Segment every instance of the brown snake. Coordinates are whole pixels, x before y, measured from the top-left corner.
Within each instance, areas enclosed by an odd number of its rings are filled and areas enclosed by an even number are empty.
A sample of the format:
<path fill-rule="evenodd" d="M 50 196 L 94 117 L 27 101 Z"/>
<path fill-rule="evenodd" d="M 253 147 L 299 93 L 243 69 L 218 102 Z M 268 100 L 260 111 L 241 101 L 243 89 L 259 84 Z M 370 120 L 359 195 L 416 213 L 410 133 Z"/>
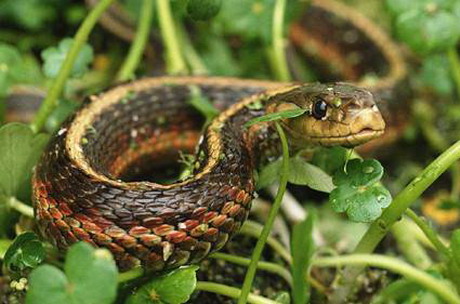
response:
<path fill-rule="evenodd" d="M 114 87 L 98 95 L 90 96 L 81 108 L 61 128 L 53 138 L 36 168 L 33 180 L 33 194 L 36 217 L 42 234 L 62 250 L 79 240 L 110 249 L 122 271 L 141 265 L 149 271 L 157 271 L 199 261 L 213 251 L 220 249 L 239 228 L 247 216 L 254 193 L 254 171 L 258 165 L 277 155 L 277 136 L 271 124 L 265 122 L 245 129 L 244 123 L 257 116 L 289 109 L 305 108 L 306 113 L 299 117 L 281 121 L 293 149 L 298 149 L 308 145 L 336 145 L 355 146 L 381 135 L 385 125 L 371 93 L 367 90 L 341 83 L 292 85 L 274 82 L 225 78 L 190 77 L 161 77 L 143 79 Z M 196 89 L 222 112 L 205 130 L 196 155 L 193 175 L 172 184 L 159 184 L 140 178 L 152 172 L 164 172 L 166 167 L 178 161 L 179 151 L 193 153 L 200 137 L 203 119 L 188 102 Z M 374 87 L 379 92 L 393 86 L 394 77 L 401 77 L 401 73 L 392 69 L 389 78 Z M 390 61 L 394 53 L 384 52 L 383 57 Z"/>
<path fill-rule="evenodd" d="M 304 115 L 281 122 L 293 148 L 316 144 L 327 146 L 340 144 L 354 147 L 382 134 L 385 125 L 370 92 L 346 84 L 310 84 L 289 86 L 268 90 L 281 84 L 236 79 L 163 77 L 141 80 L 118 86 L 99 95 L 90 97 L 88 102 L 60 129 L 49 145 L 37 167 L 33 181 L 36 215 L 41 232 L 62 249 L 79 240 L 110 249 L 122 270 L 139 265 L 154 271 L 199 261 L 210 252 L 220 249 L 246 218 L 254 195 L 254 170 L 273 148 L 276 138 L 269 124 L 257 125 L 247 129 L 243 125 L 252 118 L 280 110 L 300 108 L 308 110 Z M 190 86 L 196 87 L 219 108 L 227 108 L 206 129 L 196 157 L 194 174 L 184 180 L 167 185 L 144 181 L 129 182 L 134 177 L 157 170 L 158 163 L 164 165 L 177 160 L 179 150 L 192 152 L 198 139 L 201 126 L 199 114 L 187 102 L 190 98 Z"/>

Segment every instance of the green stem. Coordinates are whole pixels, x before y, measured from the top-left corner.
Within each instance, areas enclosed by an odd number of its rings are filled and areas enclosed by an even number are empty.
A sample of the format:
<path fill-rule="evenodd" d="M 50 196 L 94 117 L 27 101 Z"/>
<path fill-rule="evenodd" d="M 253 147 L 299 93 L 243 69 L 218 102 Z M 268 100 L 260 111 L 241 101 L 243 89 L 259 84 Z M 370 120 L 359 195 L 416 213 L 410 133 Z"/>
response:
<path fill-rule="evenodd" d="M 456 304 L 460 304 L 460 299 L 458 295 L 447 281 L 443 281 L 434 277 L 423 271 L 395 258 L 383 255 L 371 254 L 354 254 L 356 255 L 341 256 L 335 257 L 319 258 L 312 260 L 312 265 L 319 267 L 324 267 L 348 265 L 357 265 L 378 267 L 390 270 L 403 276 L 415 282 L 436 294 L 447 303 Z"/>
<path fill-rule="evenodd" d="M 177 22 L 176 25 L 177 31 L 179 38 L 184 50 L 184 56 L 187 63 L 190 68 L 192 75 L 208 75 L 209 71 L 194 48 L 189 36 L 185 29 L 183 25 Z"/>
<path fill-rule="evenodd" d="M 152 18 L 153 7 L 154 1 L 150 0 L 143 0 L 139 22 L 135 37 L 128 54 L 118 74 L 117 79 L 119 81 L 125 81 L 133 78 L 136 69 L 142 57 L 143 52 L 148 40 L 149 36 Z"/>
<path fill-rule="evenodd" d="M 400 221 L 394 224 L 391 229 L 392 234 L 395 238 L 399 249 L 410 263 L 414 265 L 420 269 L 428 269 L 432 265 L 432 261 L 426 252 L 423 247 L 417 240 L 415 235 L 408 232 L 407 222 Z"/>
<path fill-rule="evenodd" d="M 144 272 L 143 268 L 139 267 L 135 268 L 125 272 L 119 273 L 118 278 L 118 283 L 122 283 L 141 277 L 144 273 Z M 147 0 L 149 1 L 151 0 Z"/>
<path fill-rule="evenodd" d="M 181 50 L 175 28 L 170 6 L 170 0 L 156 0 L 157 7 L 161 33 L 163 42 L 166 48 L 166 54 L 167 72 L 174 75 L 179 74 L 187 74 L 187 69 Z"/>
<path fill-rule="evenodd" d="M 238 299 L 238 304 L 245 304 L 247 300 L 252 284 L 260 257 L 268 237 L 281 204 L 282 198 L 286 189 L 289 170 L 289 154 L 287 140 L 283 130 L 279 124 L 275 123 L 277 131 L 280 137 L 282 148 L 282 166 L 280 176 L 280 181 L 278 191 L 269 214 L 267 221 L 253 251 L 250 264 L 246 273 L 239 300 Z"/>
<path fill-rule="evenodd" d="M 16 198 L 14 197 L 10 197 L 8 201 L 9 206 L 23 215 L 32 218 L 34 218 L 34 211 L 32 207 L 20 201 Z"/>
<path fill-rule="evenodd" d="M 277 79 L 281 81 L 290 81 L 291 79 L 286 58 L 285 49 L 285 39 L 283 34 L 284 28 L 284 18 L 286 7 L 286 0 L 276 0 L 274 8 L 273 16 L 272 39 L 272 44 L 274 60 L 273 64 L 275 73 Z"/>
<path fill-rule="evenodd" d="M 292 277 L 289 271 L 284 267 L 280 265 L 273 263 L 269 262 L 259 261 L 257 265 L 258 269 L 267 271 L 268 272 L 274 273 L 280 276 L 287 281 L 289 285 L 292 286 Z M 229 254 L 221 253 L 217 252 L 208 257 L 212 258 L 224 260 L 238 265 L 244 266 L 248 266 L 251 260 L 247 258 L 242 257 Z"/>
<path fill-rule="evenodd" d="M 460 60 L 459 55 L 457 52 L 456 47 L 450 47 L 448 51 L 448 56 L 451 68 L 451 71 L 456 85 L 458 97 L 460 97 Z"/>
<path fill-rule="evenodd" d="M 238 299 L 240 297 L 241 291 L 240 289 L 221 284 L 210 282 L 198 281 L 196 285 L 196 290 L 211 292 L 224 295 L 234 299 Z M 258 304 L 280 304 L 277 302 L 264 297 L 252 294 L 250 294 L 246 297 L 249 303 Z"/>
<path fill-rule="evenodd" d="M 31 127 L 34 132 L 39 132 L 44 125 L 48 117 L 58 104 L 58 100 L 63 90 L 66 81 L 70 74 L 75 61 L 82 47 L 86 42 L 91 31 L 102 14 L 114 0 L 101 0 L 91 11 L 85 19 L 76 34 L 72 45 L 61 67 L 57 76 L 54 80 L 49 91 L 40 108 L 36 116 L 32 122 Z"/>
<path fill-rule="evenodd" d="M 288 264 L 292 264 L 292 258 L 289 251 L 276 239 L 270 236 L 267 239 L 267 244 L 285 260 Z M 242 227 L 239 232 L 239 233 L 251 236 L 259 240 L 262 230 L 263 230 L 263 226 L 251 220 L 247 220 Z"/>
<path fill-rule="evenodd" d="M 405 211 L 405 214 L 415 222 L 419 228 L 423 231 L 426 236 L 435 247 L 439 253 L 440 252 L 443 256 L 445 258 L 449 258 L 451 255 L 449 249 L 443 244 L 439 238 L 437 233 L 430 227 L 428 223 L 418 216 L 414 211 L 409 208 Z"/>
<path fill-rule="evenodd" d="M 6 118 L 6 97 L 1 95 L 0 96 L 0 127 L 4 122 L 5 124 Z"/>
<path fill-rule="evenodd" d="M 353 253 L 372 253 L 376 247 L 387 233 L 391 227 L 403 214 L 406 210 L 434 181 L 456 161 L 460 158 L 460 141 L 458 141 L 438 157 L 428 166 L 398 194 L 388 208 L 384 210 L 381 216 L 371 224 L 367 231 L 358 244 Z M 333 297 L 335 304 L 349 296 L 355 281 L 360 272 L 363 270 L 363 267 L 354 267 L 350 266 L 345 268 L 344 273 L 344 285 L 336 289 Z"/>

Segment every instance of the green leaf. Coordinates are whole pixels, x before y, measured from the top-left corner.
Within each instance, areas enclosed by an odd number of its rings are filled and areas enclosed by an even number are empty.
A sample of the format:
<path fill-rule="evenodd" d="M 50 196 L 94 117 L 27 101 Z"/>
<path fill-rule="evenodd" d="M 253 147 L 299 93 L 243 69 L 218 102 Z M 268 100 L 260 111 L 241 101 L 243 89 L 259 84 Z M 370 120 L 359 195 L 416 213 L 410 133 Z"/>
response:
<path fill-rule="evenodd" d="M 195 20 L 201 20 L 201 21 L 210 19 L 218 14 L 222 5 L 222 0 L 189 0 L 187 6 L 187 11 L 191 18 Z"/>
<path fill-rule="evenodd" d="M 195 266 L 187 266 L 172 271 L 165 275 L 155 278 L 140 288 L 136 293 L 129 297 L 127 304 L 145 304 L 158 303 L 177 304 L 184 303 L 188 300 L 196 285 L 196 272 L 199 267 Z"/>
<path fill-rule="evenodd" d="M 10 271 L 15 272 L 19 272 L 27 268 L 35 268 L 42 262 L 45 257 L 45 251 L 43 245 L 39 240 L 36 234 L 31 232 L 26 232 L 18 236 L 17 236 L 12 245 L 10 246 L 5 254 L 4 261 L 5 265 Z"/>
<path fill-rule="evenodd" d="M 331 177 L 321 169 L 309 163 L 304 159 L 298 156 L 290 158 L 290 170 L 288 180 L 292 184 L 308 186 L 312 189 L 323 192 L 331 192 L 334 187 Z M 278 180 L 281 168 L 282 160 L 280 158 L 264 166 L 261 170 L 257 182 L 257 189 L 261 189 L 271 185 Z"/>
<path fill-rule="evenodd" d="M 299 116 L 302 115 L 308 111 L 307 109 L 291 109 L 293 110 L 288 110 L 277 112 L 266 114 L 267 115 L 257 117 L 245 123 L 244 126 L 247 127 L 251 126 L 258 123 L 274 121 L 282 119 L 294 118 Z"/>
<path fill-rule="evenodd" d="M 385 208 L 391 203 L 391 195 L 388 190 L 381 185 L 379 181 L 383 174 L 383 168 L 377 160 L 366 160 L 354 159 L 349 161 L 346 168 L 346 172 L 342 171 L 338 171 L 333 178 L 333 182 L 337 186 L 331 193 L 329 199 L 333 210 L 337 212 L 346 212 L 350 220 L 357 222 L 371 222 L 380 216 L 383 208 Z"/>
<path fill-rule="evenodd" d="M 41 56 L 44 61 L 43 70 L 46 77 L 52 78 L 56 77 L 71 47 L 73 43 L 73 38 L 65 38 L 59 43 L 58 47 L 50 47 L 41 52 Z M 71 73 L 71 77 L 81 77 L 88 69 L 89 64 L 93 61 L 93 51 L 90 45 L 85 44 L 81 49 L 74 63 Z"/>
<path fill-rule="evenodd" d="M 236 35 L 246 40 L 256 39 L 266 43 L 271 41 L 273 13 L 275 4 L 275 0 L 239 0 L 236 5 L 234 1 L 223 1 L 221 10 L 218 16 L 212 21 L 223 30 L 225 34 L 232 35 Z M 286 8 L 285 23 L 288 24 L 299 14 L 307 3 L 302 1 L 292 0 L 288 0 Z"/>
<path fill-rule="evenodd" d="M 444 51 L 451 47 L 454 47 L 460 38 L 460 27 L 458 27 L 458 20 L 456 16 L 449 12 L 440 10 L 433 13 L 417 10 L 411 10 L 402 14 L 397 18 L 396 25 L 396 31 L 399 38 L 410 46 L 412 50 L 420 54 L 424 55 L 435 52 Z"/>
<path fill-rule="evenodd" d="M 262 168 L 258 176 L 256 186 L 258 190 L 261 189 L 265 188 L 276 182 L 279 178 L 279 176 L 282 164 L 282 160 L 283 159 L 279 158 L 278 159 L 272 162 L 271 162 Z"/>
<path fill-rule="evenodd" d="M 206 123 L 210 122 L 213 118 L 219 114 L 219 112 L 206 97 L 201 94 L 200 88 L 194 85 L 190 85 L 189 88 L 191 93 L 191 97 L 188 101 L 189 105 L 190 104 L 197 110 L 206 118 Z"/>
<path fill-rule="evenodd" d="M 10 123 L 0 127 L 0 194 L 10 197 L 16 195 L 19 188 L 30 178 L 33 167 L 37 161 L 44 147 L 48 140 L 48 135 L 44 134 L 34 134 L 30 128 L 26 125 L 18 123 Z"/>
<path fill-rule="evenodd" d="M 5 19 L 13 21 L 25 28 L 31 30 L 38 30 L 55 17 L 57 10 L 51 5 L 51 1 L 41 0 L 3 0 L 0 6 L 0 19 Z"/>
<path fill-rule="evenodd" d="M 342 170 L 349 153 L 347 149 L 339 146 L 335 147 L 327 148 L 322 147 L 317 149 L 316 150 L 311 161 L 311 163 L 319 167 L 332 176 L 337 170 Z"/>
<path fill-rule="evenodd" d="M 300 157 L 294 157 L 290 159 L 290 163 L 289 167 L 290 169 L 288 181 L 293 184 L 301 185 L 305 185 L 312 189 L 323 192 L 330 193 L 334 189 L 334 185 L 331 176 L 326 173 L 320 168 L 309 163 L 304 159 Z"/>
<path fill-rule="evenodd" d="M 286 291 L 282 291 L 278 293 L 274 298 L 275 301 L 281 304 L 289 304 L 291 303 L 291 299 L 290 294 Z"/>
<path fill-rule="evenodd" d="M 306 278 L 307 271 L 310 264 L 310 260 L 314 252 L 314 243 L 312 237 L 313 227 L 316 220 L 316 212 L 315 214 L 312 208 L 309 212 L 309 216 L 303 221 L 294 226 L 293 231 L 291 245 L 292 264 L 291 269 L 293 279 L 292 296 L 294 304 L 303 304 L 307 303 L 310 294 L 308 282 Z"/>
<path fill-rule="evenodd" d="M 448 59 L 442 55 L 433 55 L 425 58 L 423 61 L 422 69 L 419 78 L 423 83 L 426 86 L 435 90 L 438 94 L 445 95 L 450 95 L 453 91 L 454 85 L 452 77 L 450 73 L 450 68 Z"/>
<path fill-rule="evenodd" d="M 21 78 L 22 66 L 22 61 L 21 56 L 17 49 L 13 46 L 6 44 L 0 43 L 0 97 L 6 96 L 8 92 L 11 85 L 18 82 Z"/>
<path fill-rule="evenodd" d="M 68 251 L 64 268 L 65 274 L 60 270 L 54 266 L 46 265 L 40 266 L 31 272 L 30 279 L 29 290 L 26 296 L 26 304 L 108 304 L 113 303 L 116 297 L 117 279 L 117 269 L 114 261 L 109 251 L 105 249 L 94 249 L 91 245 L 81 242 L 72 246 Z"/>

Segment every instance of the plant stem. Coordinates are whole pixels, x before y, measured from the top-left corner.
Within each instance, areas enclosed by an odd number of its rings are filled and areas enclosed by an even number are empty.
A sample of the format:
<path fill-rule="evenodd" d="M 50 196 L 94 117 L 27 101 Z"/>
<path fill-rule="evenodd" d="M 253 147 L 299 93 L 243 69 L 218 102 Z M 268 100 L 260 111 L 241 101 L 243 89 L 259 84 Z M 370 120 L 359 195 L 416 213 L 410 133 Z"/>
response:
<path fill-rule="evenodd" d="M 267 221 L 255 246 L 247 272 L 244 281 L 241 292 L 241 295 L 238 301 L 238 304 L 245 304 L 247 300 L 252 284 L 260 257 L 279 209 L 281 204 L 282 198 L 286 189 L 289 171 L 289 154 L 287 140 L 283 130 L 279 124 L 275 123 L 277 131 L 280 137 L 282 148 L 282 166 L 280 176 L 280 181 L 278 191 L 269 214 Z"/>
<path fill-rule="evenodd" d="M 460 158 L 460 141 L 458 141 L 439 156 L 428 166 L 398 194 L 388 208 L 385 209 L 380 217 L 371 224 L 367 231 L 358 244 L 353 253 L 371 253 L 387 233 L 391 227 L 403 214 L 406 210 L 433 182 L 457 160 Z M 344 273 L 344 285 L 336 289 L 333 298 L 333 303 L 339 303 L 349 296 L 358 275 L 363 269 L 363 267 L 354 267 L 350 266 L 345 268 Z"/>
<path fill-rule="evenodd" d="M 289 271 L 284 267 L 280 265 L 273 263 L 269 262 L 259 261 L 257 265 L 258 269 L 277 274 L 278 275 L 285 279 L 288 284 L 292 286 L 292 277 Z M 208 257 L 212 258 L 224 260 L 238 265 L 244 266 L 248 266 L 251 260 L 247 258 L 242 257 L 229 254 L 221 253 L 217 252 Z"/>
<path fill-rule="evenodd" d="M 34 211 L 32 207 L 20 201 L 16 198 L 14 197 L 10 197 L 8 201 L 8 205 L 12 208 L 20 213 L 25 216 L 32 218 L 34 218 Z"/>
<path fill-rule="evenodd" d="M 430 227 L 428 223 L 418 216 L 414 211 L 409 208 L 405 211 L 405 214 L 415 222 L 419 228 L 423 231 L 426 236 L 440 253 L 442 254 L 444 258 L 449 258 L 451 255 L 449 250 L 439 238 L 437 233 Z"/>
<path fill-rule="evenodd" d="M 170 6 L 170 0 L 156 0 L 158 11 L 158 15 L 162 37 L 163 42 L 166 48 L 166 54 L 167 72 L 174 75 L 179 74 L 187 74 L 187 69 L 181 50 L 175 28 Z"/>
<path fill-rule="evenodd" d="M 273 250 L 279 254 L 288 264 L 292 264 L 292 258 L 289 251 L 276 239 L 270 236 L 267 239 L 267 244 L 271 246 Z M 250 220 L 247 220 L 242 227 L 239 232 L 239 233 L 251 236 L 255 238 L 259 239 L 262 231 L 263 230 L 263 226 L 257 223 Z"/>
<path fill-rule="evenodd" d="M 443 281 L 432 276 L 427 273 L 393 257 L 388 257 L 384 255 L 370 254 L 356 254 L 352 255 L 335 257 L 319 258 L 312 260 L 312 265 L 319 267 L 323 267 L 349 265 L 355 265 L 372 266 L 387 269 L 402 275 L 435 293 L 442 299 L 448 303 L 456 304 L 460 304 L 460 299 L 458 295 L 447 281 Z"/>
<path fill-rule="evenodd" d="M 143 0 L 139 22 L 135 37 L 128 54 L 118 74 L 117 79 L 119 81 L 125 81 L 133 78 L 136 69 L 140 61 L 149 36 L 152 18 L 153 6 L 154 2 L 151 0 Z"/>
<path fill-rule="evenodd" d="M 455 46 L 448 49 L 448 56 L 451 68 L 452 75 L 456 85 L 458 97 L 460 97 L 460 59 Z"/>
<path fill-rule="evenodd" d="M 209 71 L 206 66 L 201 59 L 190 40 L 188 34 L 184 28 L 184 26 L 178 22 L 176 22 L 176 27 L 180 42 L 182 44 L 184 51 L 184 56 L 187 63 L 191 71 L 192 75 L 208 75 Z"/>
<path fill-rule="evenodd" d="M 125 272 L 119 273 L 118 278 L 118 283 L 122 283 L 141 277 L 144 273 L 144 271 L 142 267 L 137 267 Z M 147 0 L 149 1 L 151 0 Z"/>
<path fill-rule="evenodd" d="M 211 292 L 220 294 L 236 299 L 240 298 L 241 290 L 237 288 L 225 285 L 212 282 L 198 281 L 196 285 L 196 290 Z M 249 294 L 247 297 L 249 303 L 258 304 L 280 304 L 277 302 L 264 297 L 252 294 Z"/>
<path fill-rule="evenodd" d="M 281 81 L 290 81 L 291 79 L 286 58 L 285 49 L 285 39 L 283 34 L 284 28 L 284 18 L 286 7 L 286 0 L 276 0 L 274 8 L 273 17 L 272 36 L 273 62 L 273 66 L 276 78 Z"/>
<path fill-rule="evenodd" d="M 87 40 L 90 33 L 99 18 L 102 14 L 114 0 L 101 0 L 91 11 L 85 19 L 76 34 L 72 45 L 61 67 L 57 76 L 53 81 L 52 85 L 37 114 L 31 124 L 31 127 L 34 132 L 39 132 L 44 125 L 48 117 L 58 104 L 58 100 L 63 90 L 65 83 L 71 72 L 74 63 L 82 47 Z"/>
<path fill-rule="evenodd" d="M 426 252 L 423 247 L 417 240 L 415 234 L 408 233 L 407 222 L 400 221 L 394 224 L 391 229 L 392 234 L 395 238 L 399 249 L 410 263 L 414 265 L 420 269 L 428 269 L 432 265 L 432 261 Z"/>

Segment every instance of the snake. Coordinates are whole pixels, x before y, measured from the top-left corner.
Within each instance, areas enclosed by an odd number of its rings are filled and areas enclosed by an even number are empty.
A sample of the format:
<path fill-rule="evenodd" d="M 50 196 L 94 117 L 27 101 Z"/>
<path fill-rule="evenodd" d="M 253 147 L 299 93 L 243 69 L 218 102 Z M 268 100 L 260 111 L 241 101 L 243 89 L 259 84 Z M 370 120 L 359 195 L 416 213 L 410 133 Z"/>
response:
<path fill-rule="evenodd" d="M 388 62 L 390 67 L 378 81 L 356 80 L 359 65 L 343 64 L 343 55 L 331 46 L 321 46 L 316 39 L 307 39 L 306 32 L 300 30 L 302 23 L 312 19 L 306 18 L 291 29 L 291 36 L 306 53 L 312 50 L 311 45 L 329 50 L 323 54 L 343 74 L 347 74 L 353 83 L 334 82 L 324 83 L 289 83 L 225 77 L 183 76 L 149 77 L 117 85 L 103 92 L 87 97 L 80 108 L 67 120 L 52 138 L 35 168 L 32 180 L 32 198 L 38 228 L 42 236 L 63 251 L 78 241 L 84 241 L 96 247 L 107 248 L 113 255 L 121 272 L 140 266 L 150 272 L 157 272 L 201 261 L 209 254 L 222 248 L 239 229 L 248 216 L 252 201 L 255 197 L 256 169 L 280 155 L 279 137 L 272 122 L 262 122 L 248 127 L 247 123 L 258 117 L 288 110 L 302 110 L 303 114 L 297 117 L 278 121 L 285 134 L 293 151 L 312 146 L 341 146 L 352 147 L 367 143 L 383 135 L 401 133 L 393 130 L 397 113 L 393 113 L 388 91 L 394 93 L 405 73 L 403 62 L 390 39 L 378 29 L 368 33 L 363 30 L 368 40 L 378 45 L 378 50 L 382 49 L 378 62 Z M 178 160 L 185 154 L 195 155 L 190 165 L 190 174 L 172 182 L 158 182 L 158 177 L 169 177 L 169 168 L 177 166 Z M 221 113 L 209 123 L 191 103 L 194 98 L 208 100 Z M 336 14 L 354 15 L 339 4 L 325 0 L 316 0 L 312 3 L 324 18 L 324 9 L 332 7 Z M 369 28 L 369 21 L 359 16 L 353 19 L 360 28 Z"/>

